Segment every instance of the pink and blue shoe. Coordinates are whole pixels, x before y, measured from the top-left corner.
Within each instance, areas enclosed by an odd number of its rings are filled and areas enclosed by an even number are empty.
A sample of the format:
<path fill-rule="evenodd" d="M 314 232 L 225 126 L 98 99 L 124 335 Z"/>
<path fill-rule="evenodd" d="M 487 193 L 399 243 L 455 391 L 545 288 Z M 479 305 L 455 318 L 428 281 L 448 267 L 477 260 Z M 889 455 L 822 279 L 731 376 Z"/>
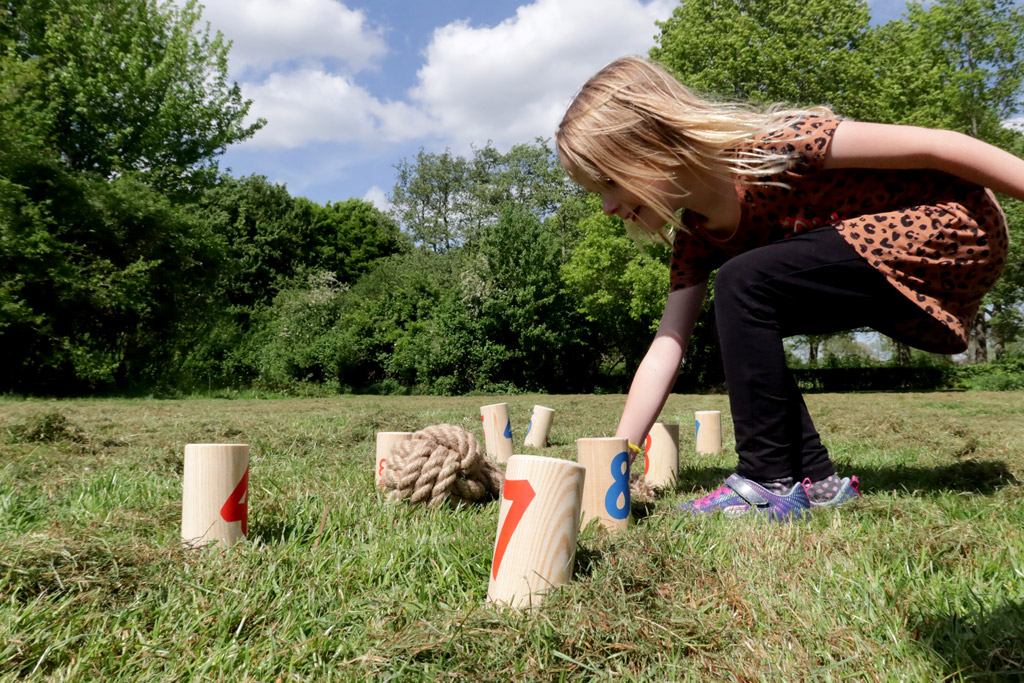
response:
<path fill-rule="evenodd" d="M 811 504 L 803 483 L 796 484 L 785 494 L 775 493 L 753 481 L 732 473 L 726 480 L 723 486 L 706 496 L 680 505 L 677 509 L 690 513 L 711 513 L 721 511 L 726 517 L 733 518 L 751 515 L 764 516 L 773 521 L 784 522 L 800 519 L 810 512 Z"/>
<path fill-rule="evenodd" d="M 802 485 L 808 495 L 811 507 L 831 507 L 839 505 L 860 497 L 858 476 L 854 476 L 843 478 L 834 492 L 832 491 L 826 492 L 832 494 L 828 497 L 811 496 L 811 488 L 812 484 L 810 479 L 804 479 Z"/>

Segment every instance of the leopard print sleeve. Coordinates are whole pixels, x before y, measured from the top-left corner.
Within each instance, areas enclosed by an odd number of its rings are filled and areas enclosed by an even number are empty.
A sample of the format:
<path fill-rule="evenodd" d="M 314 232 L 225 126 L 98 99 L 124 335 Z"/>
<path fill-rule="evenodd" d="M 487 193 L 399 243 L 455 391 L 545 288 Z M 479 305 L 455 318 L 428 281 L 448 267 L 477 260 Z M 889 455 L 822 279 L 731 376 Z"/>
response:
<path fill-rule="evenodd" d="M 807 116 L 789 120 L 784 126 L 764 137 L 758 142 L 758 147 L 773 152 L 790 156 L 792 160 L 788 172 L 801 175 L 819 172 L 823 169 L 825 157 L 835 131 L 840 122 L 839 119 L 820 116 Z"/>

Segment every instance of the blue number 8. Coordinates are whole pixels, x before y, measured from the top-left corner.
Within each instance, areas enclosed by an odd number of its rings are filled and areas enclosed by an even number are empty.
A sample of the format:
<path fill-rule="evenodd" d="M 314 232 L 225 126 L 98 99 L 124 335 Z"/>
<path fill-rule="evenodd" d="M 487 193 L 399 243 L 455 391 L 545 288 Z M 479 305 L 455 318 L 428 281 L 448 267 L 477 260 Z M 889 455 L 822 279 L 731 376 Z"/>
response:
<path fill-rule="evenodd" d="M 614 481 L 606 493 L 605 502 L 606 511 L 612 518 L 621 520 L 628 516 L 630 509 L 629 471 L 628 454 L 624 451 L 616 455 L 611 461 L 611 473 Z M 623 502 L 620 507 L 619 503 L 620 496 Z"/>

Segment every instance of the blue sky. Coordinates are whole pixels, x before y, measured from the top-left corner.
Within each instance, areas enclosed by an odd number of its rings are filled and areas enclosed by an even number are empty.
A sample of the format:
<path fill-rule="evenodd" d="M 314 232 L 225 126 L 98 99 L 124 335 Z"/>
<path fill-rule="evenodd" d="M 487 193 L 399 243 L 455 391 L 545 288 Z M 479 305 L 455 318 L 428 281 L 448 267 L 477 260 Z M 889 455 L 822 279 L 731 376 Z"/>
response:
<path fill-rule="evenodd" d="M 586 78 L 610 60 L 625 54 L 647 54 L 657 31 L 655 21 L 666 19 L 679 0 L 203 0 L 205 19 L 234 43 L 230 58 L 230 75 L 253 102 L 252 115 L 265 117 L 269 123 L 250 140 L 229 148 L 220 165 L 236 176 L 258 174 L 285 185 L 293 196 L 305 196 L 319 203 L 362 197 L 384 207 L 394 182 L 394 164 L 420 151 L 466 153 L 491 141 L 501 149 L 539 136 L 549 138 L 572 94 Z M 899 17 L 903 0 L 871 0 L 874 21 Z"/>

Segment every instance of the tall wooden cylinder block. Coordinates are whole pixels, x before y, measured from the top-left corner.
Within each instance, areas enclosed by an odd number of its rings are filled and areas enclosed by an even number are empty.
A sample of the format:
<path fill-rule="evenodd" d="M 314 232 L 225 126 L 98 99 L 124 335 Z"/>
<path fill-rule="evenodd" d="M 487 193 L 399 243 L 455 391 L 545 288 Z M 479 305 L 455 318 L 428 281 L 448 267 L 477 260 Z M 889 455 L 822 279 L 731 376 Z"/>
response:
<path fill-rule="evenodd" d="M 696 451 L 703 454 L 718 454 L 722 451 L 721 428 L 721 411 L 697 411 L 695 415 Z"/>
<path fill-rule="evenodd" d="M 527 607 L 539 604 L 546 590 L 569 582 L 573 572 L 585 475 L 585 469 L 578 464 L 554 458 L 516 454 L 509 459 L 503 489 L 494 551 L 488 589 L 488 602 L 515 607 Z"/>
<path fill-rule="evenodd" d="M 217 542 L 226 545 L 232 545 L 247 536 L 248 508 L 249 444 L 189 444 L 185 445 L 181 534 L 183 541 L 190 546 L 197 547 Z"/>
<path fill-rule="evenodd" d="M 650 486 L 662 488 L 674 486 L 678 475 L 679 463 L 678 447 L 679 443 L 679 425 L 668 423 L 654 423 L 645 441 L 645 480 Z"/>
<path fill-rule="evenodd" d="M 538 448 L 547 447 L 552 422 L 553 418 L 554 410 L 540 405 L 534 405 L 526 436 L 524 440 L 524 445 Z"/>
<path fill-rule="evenodd" d="M 506 402 L 481 407 L 481 416 L 487 455 L 499 463 L 506 463 L 513 453 L 513 441 L 510 421 Z"/>
<path fill-rule="evenodd" d="M 586 468 L 586 481 L 583 494 L 582 513 L 582 522 L 585 527 L 592 519 L 599 519 L 602 527 L 610 531 L 621 531 L 629 526 L 631 507 L 629 481 L 628 441 L 624 438 L 584 438 L 577 441 L 578 462 Z"/>

